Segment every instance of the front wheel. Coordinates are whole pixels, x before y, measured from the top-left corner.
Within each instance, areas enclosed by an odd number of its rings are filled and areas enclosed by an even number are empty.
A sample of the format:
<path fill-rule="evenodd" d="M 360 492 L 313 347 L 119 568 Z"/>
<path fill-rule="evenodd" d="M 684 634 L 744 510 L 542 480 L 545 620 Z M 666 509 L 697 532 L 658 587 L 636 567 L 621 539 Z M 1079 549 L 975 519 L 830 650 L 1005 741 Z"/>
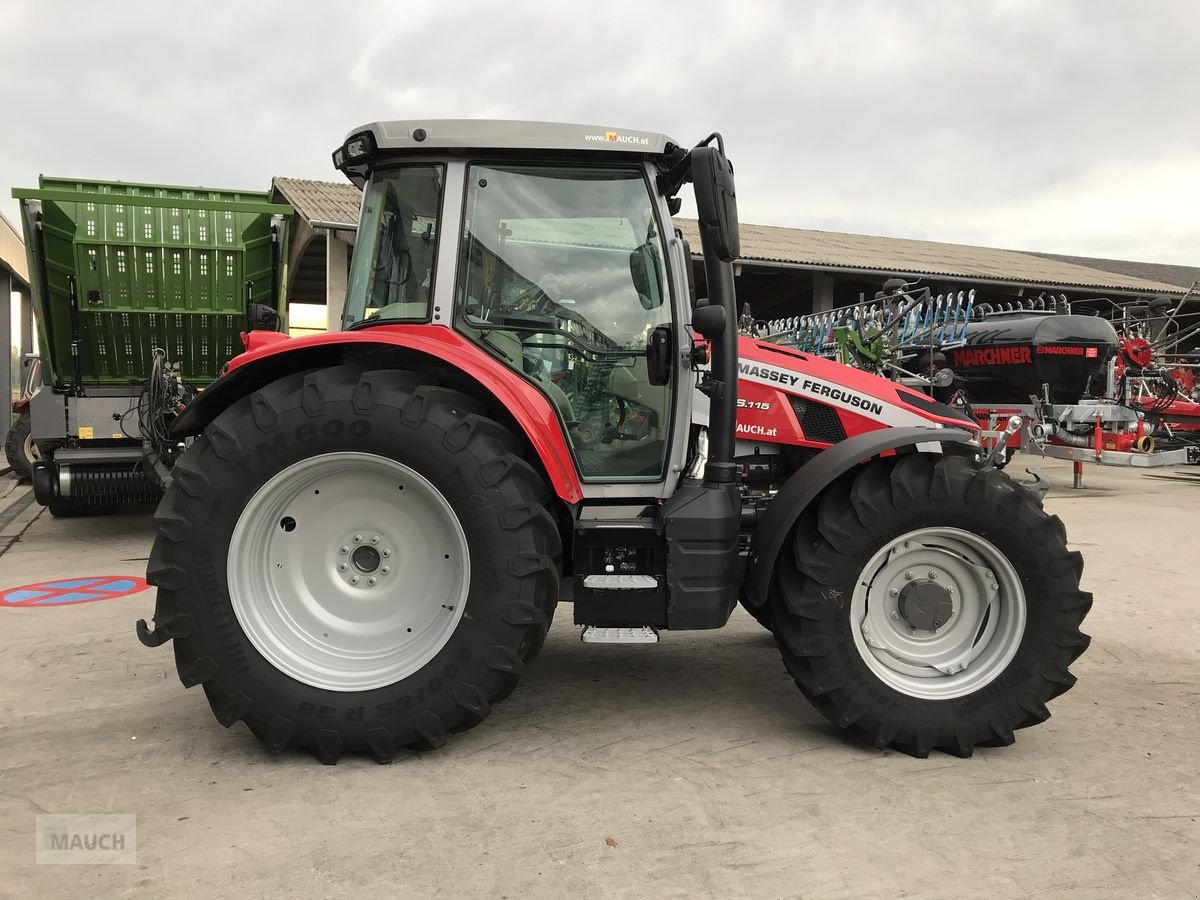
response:
<path fill-rule="evenodd" d="M 1034 496 L 994 469 L 979 469 L 962 457 L 915 454 L 866 464 L 850 482 L 835 483 L 801 519 L 778 564 L 770 601 L 778 644 L 795 682 L 818 710 L 837 725 L 864 733 L 879 748 L 893 746 L 922 758 L 935 748 L 966 757 L 978 745 L 1011 744 L 1014 730 L 1046 720 L 1046 703 L 1076 683 L 1068 668 L 1090 642 L 1078 628 L 1091 605 L 1091 595 L 1078 589 L 1083 559 L 1067 549 L 1062 521 L 1044 513 Z"/>
<path fill-rule="evenodd" d="M 178 674 L 186 688 L 201 683 L 217 718 L 225 727 L 242 719 L 272 752 L 290 745 L 314 750 L 323 762 L 334 763 L 343 752 L 366 751 L 385 762 L 402 746 L 434 747 L 479 722 L 514 688 L 518 675 L 543 641 L 557 597 L 560 542 L 543 481 L 519 456 L 516 440 L 475 401 L 455 391 L 423 383 L 415 373 L 337 367 L 282 379 L 228 408 L 182 457 L 156 516 L 160 527 L 148 568 L 149 581 L 159 587 L 153 636 L 142 626 L 143 641 L 173 637 Z"/>

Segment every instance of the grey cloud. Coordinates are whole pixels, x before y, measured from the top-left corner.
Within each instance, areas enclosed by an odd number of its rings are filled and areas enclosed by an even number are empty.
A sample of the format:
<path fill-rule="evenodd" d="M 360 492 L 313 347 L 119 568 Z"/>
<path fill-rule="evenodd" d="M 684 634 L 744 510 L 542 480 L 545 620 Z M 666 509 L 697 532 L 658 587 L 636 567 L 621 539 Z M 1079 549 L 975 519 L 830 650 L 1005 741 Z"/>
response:
<path fill-rule="evenodd" d="M 0 58 L 6 60 L 6 137 L 0 144 L 0 186 L 30 186 L 38 173 L 264 188 L 276 174 L 333 179 L 328 153 L 351 126 L 380 118 L 483 116 L 570 120 L 665 131 L 686 142 L 720 128 L 738 168 L 741 210 L 744 221 L 1195 263 L 1200 237 L 1191 182 L 1146 181 L 1146 171 L 1171 163 L 1200 170 L 1200 125 L 1193 113 L 1200 69 L 1189 58 L 1200 41 L 1200 12 L 1191 2 L 894 2 L 863 0 L 805 2 L 513 2 L 197 3 L 84 4 L 27 0 L 4 13 Z M 1115 198 L 1102 223 L 1071 210 L 1108 183 Z"/>

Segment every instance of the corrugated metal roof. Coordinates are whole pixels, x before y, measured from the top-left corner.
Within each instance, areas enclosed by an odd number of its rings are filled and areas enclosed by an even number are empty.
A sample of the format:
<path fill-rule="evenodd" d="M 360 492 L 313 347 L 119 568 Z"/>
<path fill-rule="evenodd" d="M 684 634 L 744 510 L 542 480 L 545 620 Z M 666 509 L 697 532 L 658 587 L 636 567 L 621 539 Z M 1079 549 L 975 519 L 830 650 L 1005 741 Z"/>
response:
<path fill-rule="evenodd" d="M 1093 288 L 1152 293 L 1168 292 L 1183 293 L 1178 286 L 1015 251 L 936 242 L 746 224 L 740 226 L 742 259 L 836 268 L 873 270 L 892 273 L 981 279 L 1052 286 Z M 695 220 L 675 219 L 695 251 L 699 248 L 699 236 Z"/>
<path fill-rule="evenodd" d="M 1008 283 L 1145 293 L 1184 293 L 1179 285 L 1099 268 L 1103 259 L 1087 265 L 1027 252 L 937 242 L 759 225 L 741 224 L 742 260 L 842 269 L 857 269 L 891 273 L 987 280 Z M 275 177 L 273 184 L 308 221 L 357 223 L 361 191 L 352 184 Z M 674 219 L 696 252 L 700 250 L 697 222 L 689 219 Z"/>
<path fill-rule="evenodd" d="M 357 225 L 361 198 L 361 191 L 354 184 L 279 177 L 272 179 L 273 185 L 307 222 L 324 222 Z"/>

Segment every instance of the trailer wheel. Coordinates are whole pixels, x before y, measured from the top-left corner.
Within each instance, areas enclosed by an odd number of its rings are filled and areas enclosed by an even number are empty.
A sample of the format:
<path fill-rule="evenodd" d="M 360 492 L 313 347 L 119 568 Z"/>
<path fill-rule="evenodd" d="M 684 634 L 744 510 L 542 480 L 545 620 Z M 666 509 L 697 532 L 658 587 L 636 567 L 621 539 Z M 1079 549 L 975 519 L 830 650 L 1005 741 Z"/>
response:
<path fill-rule="evenodd" d="M 227 727 L 240 720 L 274 753 L 290 745 L 312 750 L 330 765 L 344 752 L 366 751 L 382 762 L 390 761 L 399 747 L 440 747 L 448 734 L 476 726 L 509 692 L 544 638 L 557 599 L 560 540 L 541 477 L 519 457 L 515 439 L 473 400 L 459 392 L 427 384 L 415 373 L 338 367 L 283 378 L 228 408 L 183 456 L 155 517 L 160 525 L 147 572 L 158 589 L 154 634 L 138 630 L 151 645 L 173 636 L 178 674 L 185 687 L 202 684 L 217 719 Z"/>
<path fill-rule="evenodd" d="M 997 470 L 977 468 L 962 457 L 913 454 L 866 464 L 849 483 L 837 482 L 803 515 L 778 564 L 771 597 L 777 640 L 787 667 L 804 695 L 834 724 L 865 734 L 880 749 L 891 746 L 922 758 L 935 749 L 968 757 L 978 745 L 1012 744 L 1014 731 L 1048 719 L 1046 704 L 1076 683 L 1068 668 L 1090 643 L 1079 627 L 1093 600 L 1079 586 L 1083 558 L 1067 548 L 1062 521 L 1043 512 L 1033 496 Z"/>
<path fill-rule="evenodd" d="M 20 414 L 7 433 L 4 449 L 7 461 L 19 481 L 28 481 L 32 476 L 33 464 L 41 459 L 41 455 L 32 438 L 31 429 L 31 418 L 28 411 Z"/>

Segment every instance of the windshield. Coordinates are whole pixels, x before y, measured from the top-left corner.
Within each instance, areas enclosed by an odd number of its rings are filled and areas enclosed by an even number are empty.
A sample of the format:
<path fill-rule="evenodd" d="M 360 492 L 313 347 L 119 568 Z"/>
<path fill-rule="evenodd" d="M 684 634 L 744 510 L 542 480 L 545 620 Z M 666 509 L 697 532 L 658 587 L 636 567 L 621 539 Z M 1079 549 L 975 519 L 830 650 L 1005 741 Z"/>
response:
<path fill-rule="evenodd" d="M 428 321 L 432 294 L 439 217 L 444 183 L 444 168 L 438 165 L 416 165 L 381 171 L 374 174 L 365 190 L 357 240 L 348 287 L 343 322 L 344 329 L 366 321 L 399 320 Z"/>

